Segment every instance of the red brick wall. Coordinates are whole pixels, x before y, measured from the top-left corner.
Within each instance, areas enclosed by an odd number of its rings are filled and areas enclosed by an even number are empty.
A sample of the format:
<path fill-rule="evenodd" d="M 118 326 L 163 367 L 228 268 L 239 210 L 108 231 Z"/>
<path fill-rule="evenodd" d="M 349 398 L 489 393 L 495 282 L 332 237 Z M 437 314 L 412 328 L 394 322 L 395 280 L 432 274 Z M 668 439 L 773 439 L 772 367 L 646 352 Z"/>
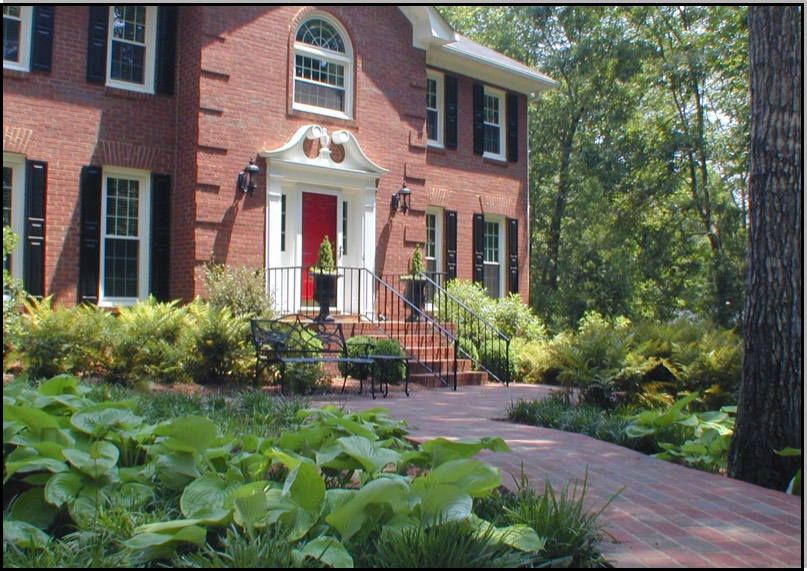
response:
<path fill-rule="evenodd" d="M 425 147 L 425 52 L 412 47 L 412 26 L 395 6 L 180 6 L 179 10 L 175 96 L 137 94 L 85 82 L 89 8 L 57 6 L 53 66 L 51 74 L 4 72 L 4 150 L 26 153 L 27 158 L 49 162 L 46 288 L 64 302 L 75 301 L 78 264 L 79 208 L 78 189 L 81 166 L 106 163 L 172 175 L 171 296 L 187 299 L 204 292 L 202 265 L 208 260 L 262 267 L 265 259 L 265 162 L 261 160 L 256 195 L 244 198 L 235 186 L 237 174 L 261 149 L 273 149 L 283 145 L 300 126 L 312 123 L 353 132 L 370 159 L 390 172 L 380 180 L 377 200 L 378 273 L 405 273 L 415 244 L 425 241 L 425 210 L 430 204 L 458 211 L 458 277 L 470 279 L 472 271 L 472 213 L 483 212 L 519 219 L 520 290 L 526 298 L 528 288 L 526 126 L 526 97 L 520 96 L 520 155 L 518 163 L 494 163 L 472 153 L 472 80 L 459 78 L 458 149 L 440 150 Z M 355 58 L 353 120 L 343 120 L 292 110 L 292 46 L 297 25 L 315 8 L 337 17 L 349 34 Z M 405 179 L 412 192 L 412 208 L 407 214 L 391 212 L 388 201 Z"/>
<path fill-rule="evenodd" d="M 45 285 L 47 294 L 55 294 L 57 301 L 75 303 L 77 296 L 79 228 L 80 218 L 79 183 L 81 166 L 110 164 L 174 175 L 176 132 L 175 101 L 173 97 L 131 93 L 85 82 L 89 7 L 57 6 L 55 12 L 55 21 L 52 69 L 50 73 L 25 73 L 3 70 L 3 107 L 4 151 L 24 153 L 27 159 L 47 161 L 48 167 Z M 9 134 L 26 132 L 25 144 L 9 144 Z"/>

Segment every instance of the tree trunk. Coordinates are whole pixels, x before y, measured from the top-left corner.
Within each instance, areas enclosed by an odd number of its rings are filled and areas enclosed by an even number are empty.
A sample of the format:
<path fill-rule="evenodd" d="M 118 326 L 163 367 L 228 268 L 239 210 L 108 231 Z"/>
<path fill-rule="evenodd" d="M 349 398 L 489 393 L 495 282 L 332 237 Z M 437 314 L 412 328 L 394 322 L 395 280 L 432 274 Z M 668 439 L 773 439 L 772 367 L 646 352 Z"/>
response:
<path fill-rule="evenodd" d="M 803 295 L 802 156 L 802 69 L 799 7 L 794 6 L 752 6 L 749 10 L 751 89 L 751 111 L 750 243 L 746 309 L 743 372 L 735 434 L 730 451 L 729 476 L 783 491 L 801 463 L 801 459 L 780 457 L 773 452 L 787 447 L 802 448 Z"/>

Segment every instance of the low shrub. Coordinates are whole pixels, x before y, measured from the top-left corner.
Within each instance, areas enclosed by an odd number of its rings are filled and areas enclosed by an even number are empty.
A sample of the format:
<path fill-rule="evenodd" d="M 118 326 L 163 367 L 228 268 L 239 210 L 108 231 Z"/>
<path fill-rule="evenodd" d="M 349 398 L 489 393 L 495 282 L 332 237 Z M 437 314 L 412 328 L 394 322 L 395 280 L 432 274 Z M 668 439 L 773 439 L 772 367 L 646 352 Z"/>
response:
<path fill-rule="evenodd" d="M 388 383 L 397 385 L 406 378 L 406 367 L 404 363 L 400 361 L 379 361 L 376 366 L 376 383 Z M 371 351 L 371 355 L 383 355 L 404 357 L 405 353 L 397 339 L 387 338 L 376 340 L 375 345 Z"/>
<path fill-rule="evenodd" d="M 245 384 L 251 380 L 254 361 L 254 353 L 252 347 L 248 320 L 234 315 L 228 307 L 218 307 L 198 300 L 188 306 L 189 315 L 188 326 L 183 335 L 182 345 L 186 354 L 186 370 L 194 382 L 201 385 L 226 383 Z"/>
<path fill-rule="evenodd" d="M 361 336 L 354 336 L 346 340 L 346 349 L 349 357 L 363 357 L 368 354 L 375 342 L 373 338 L 359 335 Z M 338 363 L 338 369 L 343 376 L 349 372 L 352 377 L 356 379 L 365 379 L 369 377 L 371 373 L 371 365 L 356 364 Z"/>
<path fill-rule="evenodd" d="M 236 267 L 218 263 L 210 262 L 205 265 L 205 281 L 210 305 L 219 309 L 228 308 L 235 316 L 251 318 L 265 318 L 270 319 L 274 317 L 272 298 L 266 291 L 266 273 L 264 269 L 254 269 L 243 266 Z"/>
<path fill-rule="evenodd" d="M 130 383 L 142 383 L 148 381 L 164 383 L 188 382 L 191 378 L 186 368 L 186 345 L 180 339 L 186 334 L 190 324 L 187 307 L 178 307 L 178 301 L 163 303 L 150 296 L 147 300 L 130 307 L 120 307 L 111 348 L 111 356 L 108 379 Z"/>

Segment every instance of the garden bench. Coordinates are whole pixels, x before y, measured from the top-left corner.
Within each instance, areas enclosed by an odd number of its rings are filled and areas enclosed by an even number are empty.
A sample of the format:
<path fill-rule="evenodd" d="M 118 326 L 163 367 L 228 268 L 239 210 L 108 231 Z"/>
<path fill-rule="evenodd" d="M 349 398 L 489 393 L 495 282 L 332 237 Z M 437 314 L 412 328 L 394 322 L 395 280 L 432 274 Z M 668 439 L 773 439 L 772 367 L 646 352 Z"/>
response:
<path fill-rule="evenodd" d="M 358 350 L 358 355 L 349 353 L 341 323 L 317 321 L 305 315 L 296 315 L 277 319 L 251 319 L 252 337 L 256 352 L 255 381 L 257 385 L 260 372 L 272 365 L 276 365 L 280 368 L 281 393 L 285 394 L 286 374 L 286 365 L 325 364 L 329 363 L 339 365 L 343 373 L 343 384 L 341 392 L 344 392 L 348 375 L 363 368 L 371 371 L 371 395 L 375 398 L 375 382 L 377 369 L 385 361 L 406 359 L 405 357 L 378 355 L 369 355 L 374 343 L 361 343 L 352 345 Z M 359 395 L 363 390 L 364 374 L 358 376 L 360 384 Z M 406 393 L 408 397 L 408 361 Z M 386 398 L 389 384 L 383 394 Z"/>

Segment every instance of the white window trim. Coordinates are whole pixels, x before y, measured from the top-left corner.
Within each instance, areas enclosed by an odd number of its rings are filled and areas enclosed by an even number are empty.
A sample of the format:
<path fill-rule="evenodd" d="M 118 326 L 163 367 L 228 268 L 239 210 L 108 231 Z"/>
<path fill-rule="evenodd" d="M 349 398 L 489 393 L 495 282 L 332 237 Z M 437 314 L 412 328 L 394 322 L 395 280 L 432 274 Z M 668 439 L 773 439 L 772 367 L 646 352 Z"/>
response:
<path fill-rule="evenodd" d="M 506 127 L 507 123 L 505 99 L 505 92 L 488 86 L 484 86 L 484 96 L 489 96 L 494 97 L 498 100 L 499 114 L 499 147 L 501 152 L 498 154 L 490 152 L 486 150 L 483 153 L 483 158 L 487 158 L 499 161 L 506 161 Z M 485 121 L 483 124 L 490 124 Z"/>
<path fill-rule="evenodd" d="M 496 298 L 502 298 L 505 290 L 505 253 L 504 249 L 505 245 L 505 221 L 504 217 L 498 216 L 486 216 L 484 218 L 485 224 L 492 223 L 498 225 L 498 262 L 493 262 L 483 261 L 483 265 L 487 266 L 498 265 L 499 269 L 499 289 Z M 487 233 L 485 228 L 485 234 Z"/>
<path fill-rule="evenodd" d="M 112 55 L 114 15 L 113 5 L 109 5 L 108 13 L 107 55 L 106 74 L 106 85 L 110 87 L 145 93 L 154 94 L 154 81 L 156 61 L 156 46 L 157 6 L 145 6 L 146 10 L 145 62 L 144 73 L 144 85 L 111 78 L 112 62 Z"/>
<path fill-rule="evenodd" d="M 435 225 L 435 258 L 434 256 L 436 271 L 438 273 L 444 273 L 443 259 L 444 241 L 443 242 L 444 233 L 443 226 L 444 212 L 442 208 L 431 207 L 427 209 L 426 215 L 434 215 Z M 424 251 L 424 258 L 431 259 L 426 257 L 426 253 Z"/>
<path fill-rule="evenodd" d="M 343 119 L 352 119 L 354 85 L 353 72 L 354 60 L 352 46 L 348 35 L 344 27 L 333 17 L 323 12 L 312 12 L 294 31 L 294 46 L 291 60 L 292 104 L 292 109 Z M 312 57 L 344 66 L 344 90 L 345 96 L 344 100 L 345 110 L 341 111 L 296 102 L 296 87 L 298 79 L 296 75 L 296 54 Z M 341 37 L 345 48 L 345 54 L 324 50 L 312 45 L 296 41 L 297 34 L 302 26 L 313 19 L 321 19 L 333 25 Z"/>
<path fill-rule="evenodd" d="M 134 305 L 148 297 L 150 272 L 151 200 L 151 173 L 147 171 L 117 167 L 111 167 L 103 166 L 102 192 L 100 265 L 99 282 L 99 306 L 105 307 L 126 306 Z M 104 290 L 106 270 L 105 265 L 105 250 L 107 234 L 107 190 L 109 178 L 122 178 L 139 181 L 138 240 L 140 244 L 138 266 L 138 295 L 134 297 L 107 297 Z"/>
<path fill-rule="evenodd" d="M 3 166 L 12 168 L 12 200 L 11 229 L 19 238 L 17 243 L 11 255 L 11 277 L 18 280 L 23 280 L 23 249 L 25 222 L 25 183 L 26 159 L 24 155 L 3 152 Z"/>
<path fill-rule="evenodd" d="M 437 89 L 436 97 L 437 99 L 437 124 L 436 128 L 437 132 L 437 140 L 428 139 L 428 118 L 427 121 L 427 145 L 440 148 L 444 148 L 444 123 L 445 107 L 444 84 L 444 74 L 437 71 L 427 70 L 427 79 L 435 80 Z M 427 110 L 429 109 L 427 105 Z"/>
<path fill-rule="evenodd" d="M 4 59 L 3 64 L 4 69 L 8 69 L 20 71 L 29 72 L 30 68 L 31 44 L 33 25 L 33 6 L 20 6 L 21 10 L 20 19 L 20 31 L 19 62 L 8 61 Z"/>

